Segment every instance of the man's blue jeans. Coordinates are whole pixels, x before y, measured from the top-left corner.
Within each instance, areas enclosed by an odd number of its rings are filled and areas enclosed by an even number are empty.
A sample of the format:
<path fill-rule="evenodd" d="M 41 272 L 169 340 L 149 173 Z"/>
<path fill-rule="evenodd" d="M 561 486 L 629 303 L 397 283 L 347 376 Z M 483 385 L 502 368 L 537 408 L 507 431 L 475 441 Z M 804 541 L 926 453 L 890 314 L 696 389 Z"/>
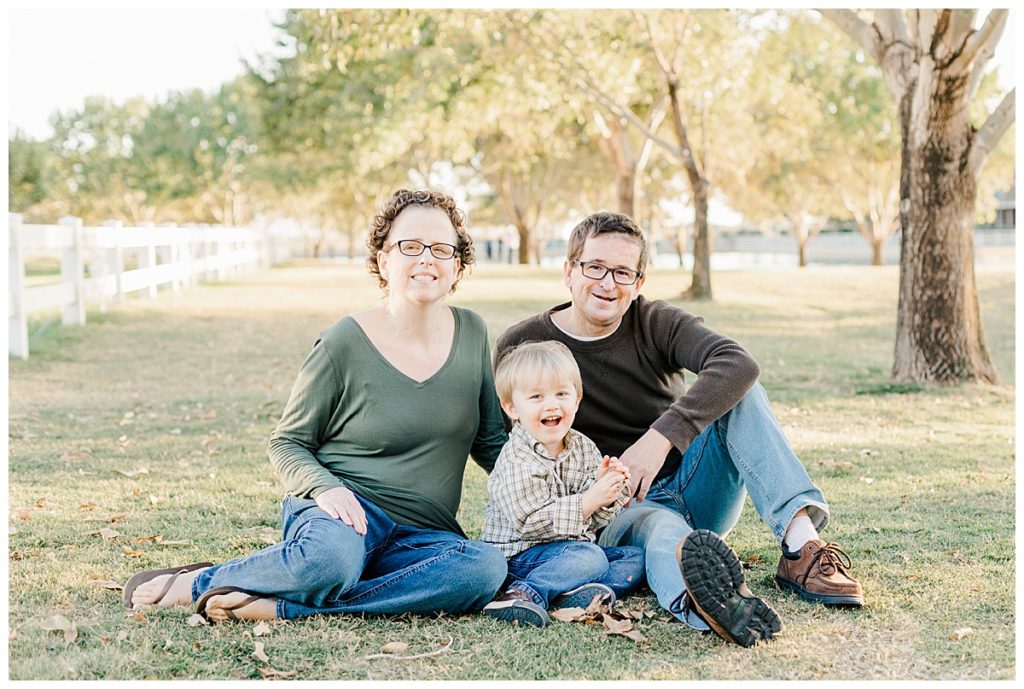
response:
<path fill-rule="evenodd" d="M 684 452 L 678 471 L 655 482 L 643 503 L 633 502 L 617 516 L 600 536 L 601 545 L 635 545 L 644 548 L 648 583 L 662 607 L 692 626 L 705 627 L 683 618 L 680 607 L 685 589 L 676 554 L 677 543 L 694 529 L 709 529 L 724 537 L 736 524 L 748 492 L 755 508 L 780 543 L 791 520 L 804 507 L 818 531 L 824 530 L 828 520 L 828 506 L 821 492 L 812 482 L 784 436 L 773 414 L 763 387 L 758 382 L 735 407 L 705 429 Z"/>
<path fill-rule="evenodd" d="M 609 586 L 619 599 L 640 587 L 644 580 L 644 556 L 642 548 L 629 546 L 621 547 L 602 547 L 587 541 L 557 541 L 534 546 L 510 558 L 508 562 L 508 575 L 504 587 L 513 587 L 525 592 L 542 608 L 548 609 L 553 599 L 560 594 L 587 583 L 599 583 Z"/>
<path fill-rule="evenodd" d="M 357 496 L 367 517 L 367 533 L 362 537 L 341 520 L 332 518 L 310 499 L 286 497 L 282 505 L 282 542 L 242 558 L 211 567 L 200 574 L 192 585 L 193 601 L 213 587 L 231 586 L 277 599 L 277 618 L 292 619 L 308 615 L 339 613 L 393 614 L 403 613 L 428 614 L 444 611 L 455 614 L 478 610 L 491 600 L 508 574 L 504 554 L 489 544 L 464 539 L 454 533 L 397 524 L 373 503 Z"/>

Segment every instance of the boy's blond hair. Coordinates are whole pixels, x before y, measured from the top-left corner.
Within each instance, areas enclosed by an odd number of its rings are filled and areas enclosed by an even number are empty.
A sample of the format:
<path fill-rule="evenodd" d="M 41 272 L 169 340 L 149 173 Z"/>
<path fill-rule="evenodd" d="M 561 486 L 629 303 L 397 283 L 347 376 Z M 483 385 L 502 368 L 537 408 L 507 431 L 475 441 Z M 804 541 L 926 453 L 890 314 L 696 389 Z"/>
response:
<path fill-rule="evenodd" d="M 548 379 L 569 380 L 575 387 L 578 396 L 582 398 L 582 381 L 578 366 L 569 349 L 561 343 L 553 340 L 525 342 L 505 354 L 497 365 L 495 373 L 495 386 L 500 401 L 504 404 L 510 403 L 514 389 L 525 385 L 524 381 L 532 381 Z"/>

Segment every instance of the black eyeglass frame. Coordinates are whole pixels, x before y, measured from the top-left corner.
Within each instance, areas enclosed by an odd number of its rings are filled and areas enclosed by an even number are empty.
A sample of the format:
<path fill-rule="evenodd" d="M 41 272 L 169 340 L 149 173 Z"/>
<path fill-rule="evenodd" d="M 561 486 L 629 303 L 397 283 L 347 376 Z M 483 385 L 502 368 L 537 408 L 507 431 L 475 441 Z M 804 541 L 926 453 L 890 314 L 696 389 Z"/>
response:
<path fill-rule="evenodd" d="M 429 249 L 431 254 L 435 259 L 442 260 L 452 260 L 458 253 L 458 247 L 447 243 L 440 243 L 428 244 L 419 240 L 414 240 L 409 239 L 405 240 L 399 240 L 393 243 L 391 247 L 397 247 L 400 253 L 405 256 L 414 257 L 422 255 L 424 251 Z M 436 246 L 447 247 L 451 249 L 452 253 L 448 256 L 438 256 L 432 247 Z M 403 245 L 410 243 L 419 244 L 422 248 L 417 253 L 411 253 L 403 249 Z"/>
<path fill-rule="evenodd" d="M 617 284 L 625 286 L 632 285 L 644 276 L 644 273 L 622 268 L 611 268 L 597 262 L 581 261 L 577 259 L 573 259 L 573 263 L 580 266 L 583 276 L 596 281 L 602 280 L 611 272 L 613 281 Z M 603 270 L 602 274 L 598 277 L 587 275 L 586 270 L 586 266 L 596 266 Z M 626 272 L 634 276 L 632 280 L 628 282 L 623 282 L 616 278 L 616 272 Z"/>

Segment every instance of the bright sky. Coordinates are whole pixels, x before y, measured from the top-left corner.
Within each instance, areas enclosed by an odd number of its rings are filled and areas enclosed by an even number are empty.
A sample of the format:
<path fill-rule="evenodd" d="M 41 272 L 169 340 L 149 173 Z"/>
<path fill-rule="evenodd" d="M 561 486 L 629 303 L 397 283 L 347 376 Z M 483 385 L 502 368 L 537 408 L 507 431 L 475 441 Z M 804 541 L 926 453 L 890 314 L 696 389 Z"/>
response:
<path fill-rule="evenodd" d="M 53 133 L 48 121 L 54 110 L 82 107 L 86 95 L 104 95 L 120 103 L 134 96 L 163 97 L 170 91 L 197 88 L 211 90 L 243 72 L 242 58 L 253 59 L 257 54 L 274 51 L 278 33 L 273 25 L 284 13 L 278 9 L 53 9 L 15 9 L 9 11 L 8 86 L 9 132 L 18 127 L 33 137 L 44 138 Z"/>
<path fill-rule="evenodd" d="M 195 88 L 211 90 L 242 72 L 241 59 L 274 50 L 278 33 L 272 24 L 283 15 L 283 9 L 94 9 L 45 8 L 8 10 L 8 83 L 9 133 L 17 127 L 35 138 L 45 138 L 53 132 L 47 121 L 56 109 L 80 108 L 88 95 L 104 95 L 118 102 L 140 95 L 151 99 L 165 96 L 168 91 Z M 1017 32 L 1017 11 L 1012 13 L 992 64 L 1000 65 L 1000 80 L 1005 89 L 1013 85 L 1015 58 L 1013 46 Z"/>

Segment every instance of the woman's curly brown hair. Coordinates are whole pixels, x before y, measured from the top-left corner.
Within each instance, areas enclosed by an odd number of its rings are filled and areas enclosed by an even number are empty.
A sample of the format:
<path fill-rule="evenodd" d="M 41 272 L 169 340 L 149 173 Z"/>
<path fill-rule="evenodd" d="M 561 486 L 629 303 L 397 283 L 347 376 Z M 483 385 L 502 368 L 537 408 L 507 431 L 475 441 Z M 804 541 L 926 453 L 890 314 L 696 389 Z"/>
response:
<path fill-rule="evenodd" d="M 403 210 L 411 205 L 437 208 L 447 214 L 457 235 L 456 256 L 461 260 L 455 282 L 450 290 L 453 293 L 466 268 L 474 262 L 474 253 L 472 240 L 465 228 L 465 217 L 452 197 L 441 192 L 422 190 L 411 190 L 400 189 L 393 194 L 374 218 L 367 242 L 369 253 L 366 263 L 371 274 L 377 278 L 381 288 L 387 288 L 387 281 L 380 273 L 377 257 L 377 253 L 384 250 L 394 221 Z"/>

